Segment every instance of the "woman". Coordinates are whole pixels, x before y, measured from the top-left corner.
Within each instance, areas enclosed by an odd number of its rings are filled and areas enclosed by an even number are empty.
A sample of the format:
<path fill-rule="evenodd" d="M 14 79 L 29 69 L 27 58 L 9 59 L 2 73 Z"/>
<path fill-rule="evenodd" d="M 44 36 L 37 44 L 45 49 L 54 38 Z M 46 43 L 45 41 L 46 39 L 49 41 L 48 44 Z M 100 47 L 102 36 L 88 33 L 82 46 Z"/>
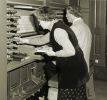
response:
<path fill-rule="evenodd" d="M 52 48 L 51 50 L 40 50 L 35 52 L 43 52 L 49 56 L 51 56 L 55 58 L 55 61 L 58 72 L 58 99 L 56 100 L 87 100 L 86 93 L 85 84 L 87 80 L 88 76 L 87 76 L 88 74 L 87 65 L 84 59 L 83 53 L 78 44 L 78 42 L 75 35 L 71 29 L 61 21 L 57 20 L 55 15 L 56 15 L 54 11 L 50 8 L 45 6 L 45 7 L 38 8 L 34 14 L 38 19 L 39 21 L 39 26 L 40 24 L 43 29 L 47 29 L 51 32 L 49 34 L 50 44 Z"/>
<path fill-rule="evenodd" d="M 66 17 L 69 23 L 71 23 L 73 24 L 69 27 L 72 29 L 76 36 L 78 41 L 79 45 L 81 48 L 84 54 L 84 56 L 88 66 L 88 72 L 89 70 L 89 61 L 90 55 L 91 45 L 92 37 L 91 32 L 89 28 L 82 18 L 81 16 L 82 16 L 79 9 L 77 8 L 79 7 L 71 6 L 73 7 L 69 6 L 68 6 L 65 11 L 66 13 Z"/>
<path fill-rule="evenodd" d="M 72 29 L 76 36 L 78 41 L 78 43 L 84 54 L 84 57 L 88 66 L 87 65 L 88 69 L 88 72 L 90 72 L 90 66 L 89 68 L 90 64 L 89 66 L 90 59 L 89 61 L 90 57 L 91 45 L 92 39 L 92 35 L 90 30 L 88 26 L 83 19 L 79 8 L 78 10 L 78 7 L 72 6 L 73 7 L 69 6 L 65 9 L 65 15 L 67 19 L 68 23 L 69 22 L 73 24 L 69 27 Z M 93 75 L 91 74 L 90 78 L 86 85 L 87 90 L 87 94 L 88 98 L 92 98 L 95 99 L 94 85 L 93 82 Z"/>

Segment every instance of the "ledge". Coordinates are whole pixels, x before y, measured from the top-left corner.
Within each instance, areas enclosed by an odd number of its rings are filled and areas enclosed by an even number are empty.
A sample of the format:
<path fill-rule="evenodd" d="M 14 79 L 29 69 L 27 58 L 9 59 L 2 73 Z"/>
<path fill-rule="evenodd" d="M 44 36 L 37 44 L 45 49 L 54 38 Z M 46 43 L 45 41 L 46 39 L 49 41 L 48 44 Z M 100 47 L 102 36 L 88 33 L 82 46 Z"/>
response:
<path fill-rule="evenodd" d="M 29 58 L 22 61 L 13 61 L 9 63 L 8 62 L 7 68 L 7 72 L 11 71 L 20 67 L 22 67 L 22 66 L 30 63 L 38 60 L 41 60 L 43 58 L 40 56 L 32 56 L 34 57 L 29 57 Z"/>

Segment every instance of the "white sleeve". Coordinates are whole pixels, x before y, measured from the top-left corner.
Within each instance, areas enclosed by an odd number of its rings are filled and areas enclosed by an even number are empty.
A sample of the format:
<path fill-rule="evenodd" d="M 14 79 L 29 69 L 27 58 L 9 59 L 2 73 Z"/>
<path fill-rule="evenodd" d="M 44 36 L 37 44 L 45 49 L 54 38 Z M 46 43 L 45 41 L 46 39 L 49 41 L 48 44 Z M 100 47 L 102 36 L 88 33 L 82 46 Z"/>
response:
<path fill-rule="evenodd" d="M 58 28 L 56 29 L 55 29 L 54 33 L 54 37 L 57 43 L 62 46 L 62 50 L 56 52 L 56 56 L 59 57 L 67 57 L 75 55 L 75 50 L 70 40 L 69 39 L 67 32 L 65 30 Z"/>
<path fill-rule="evenodd" d="M 49 37 L 50 33 L 46 33 L 48 34 L 38 37 L 34 37 L 36 38 L 29 39 L 29 43 L 31 44 L 38 45 L 42 45 L 48 43 L 49 43 Z"/>
<path fill-rule="evenodd" d="M 84 29 L 83 32 L 81 27 L 81 31 L 78 27 L 74 26 L 69 27 L 72 29 L 76 36 L 78 41 L 78 43 L 81 49 L 83 50 L 85 45 L 87 41 L 86 40 L 87 37 L 85 36 L 88 34 L 84 34 Z"/>

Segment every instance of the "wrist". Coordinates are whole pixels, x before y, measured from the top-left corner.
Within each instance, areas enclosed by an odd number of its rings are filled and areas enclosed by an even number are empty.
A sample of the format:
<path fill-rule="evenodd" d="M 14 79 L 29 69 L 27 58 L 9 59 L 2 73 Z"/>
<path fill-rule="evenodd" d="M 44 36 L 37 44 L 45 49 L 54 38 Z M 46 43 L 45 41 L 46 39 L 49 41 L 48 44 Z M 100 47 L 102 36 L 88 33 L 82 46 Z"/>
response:
<path fill-rule="evenodd" d="M 29 39 L 24 39 L 24 41 L 25 43 L 29 43 L 30 42 Z"/>
<path fill-rule="evenodd" d="M 56 56 L 56 52 L 53 52 L 53 56 Z"/>

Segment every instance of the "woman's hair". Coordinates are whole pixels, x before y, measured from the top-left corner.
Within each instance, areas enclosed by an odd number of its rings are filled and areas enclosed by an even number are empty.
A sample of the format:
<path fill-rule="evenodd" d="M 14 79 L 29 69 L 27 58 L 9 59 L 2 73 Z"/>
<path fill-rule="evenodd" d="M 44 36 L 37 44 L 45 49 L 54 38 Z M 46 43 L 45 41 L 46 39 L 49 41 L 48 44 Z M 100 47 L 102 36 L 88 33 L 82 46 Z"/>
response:
<path fill-rule="evenodd" d="M 71 6 L 73 7 L 69 6 L 67 7 L 66 8 L 66 12 L 68 10 L 70 14 L 72 14 L 77 17 L 82 17 L 80 10 L 80 8 L 75 6 Z"/>
<path fill-rule="evenodd" d="M 35 23 L 33 23 L 35 27 L 35 29 L 37 33 L 38 34 L 42 34 L 43 35 L 49 32 L 49 30 L 47 29 L 43 29 L 39 24 L 39 22 L 37 18 L 34 14 L 30 15 L 33 17 L 33 22 Z"/>
<path fill-rule="evenodd" d="M 67 13 L 65 8 L 63 11 L 63 21 L 66 25 L 71 26 L 73 24 L 70 22 L 68 22 L 66 15 Z"/>
<path fill-rule="evenodd" d="M 47 6 L 44 6 L 39 8 L 35 11 L 34 15 L 39 19 L 45 21 L 50 21 L 54 19 L 55 19 L 56 15 L 56 14 L 53 9 Z"/>

